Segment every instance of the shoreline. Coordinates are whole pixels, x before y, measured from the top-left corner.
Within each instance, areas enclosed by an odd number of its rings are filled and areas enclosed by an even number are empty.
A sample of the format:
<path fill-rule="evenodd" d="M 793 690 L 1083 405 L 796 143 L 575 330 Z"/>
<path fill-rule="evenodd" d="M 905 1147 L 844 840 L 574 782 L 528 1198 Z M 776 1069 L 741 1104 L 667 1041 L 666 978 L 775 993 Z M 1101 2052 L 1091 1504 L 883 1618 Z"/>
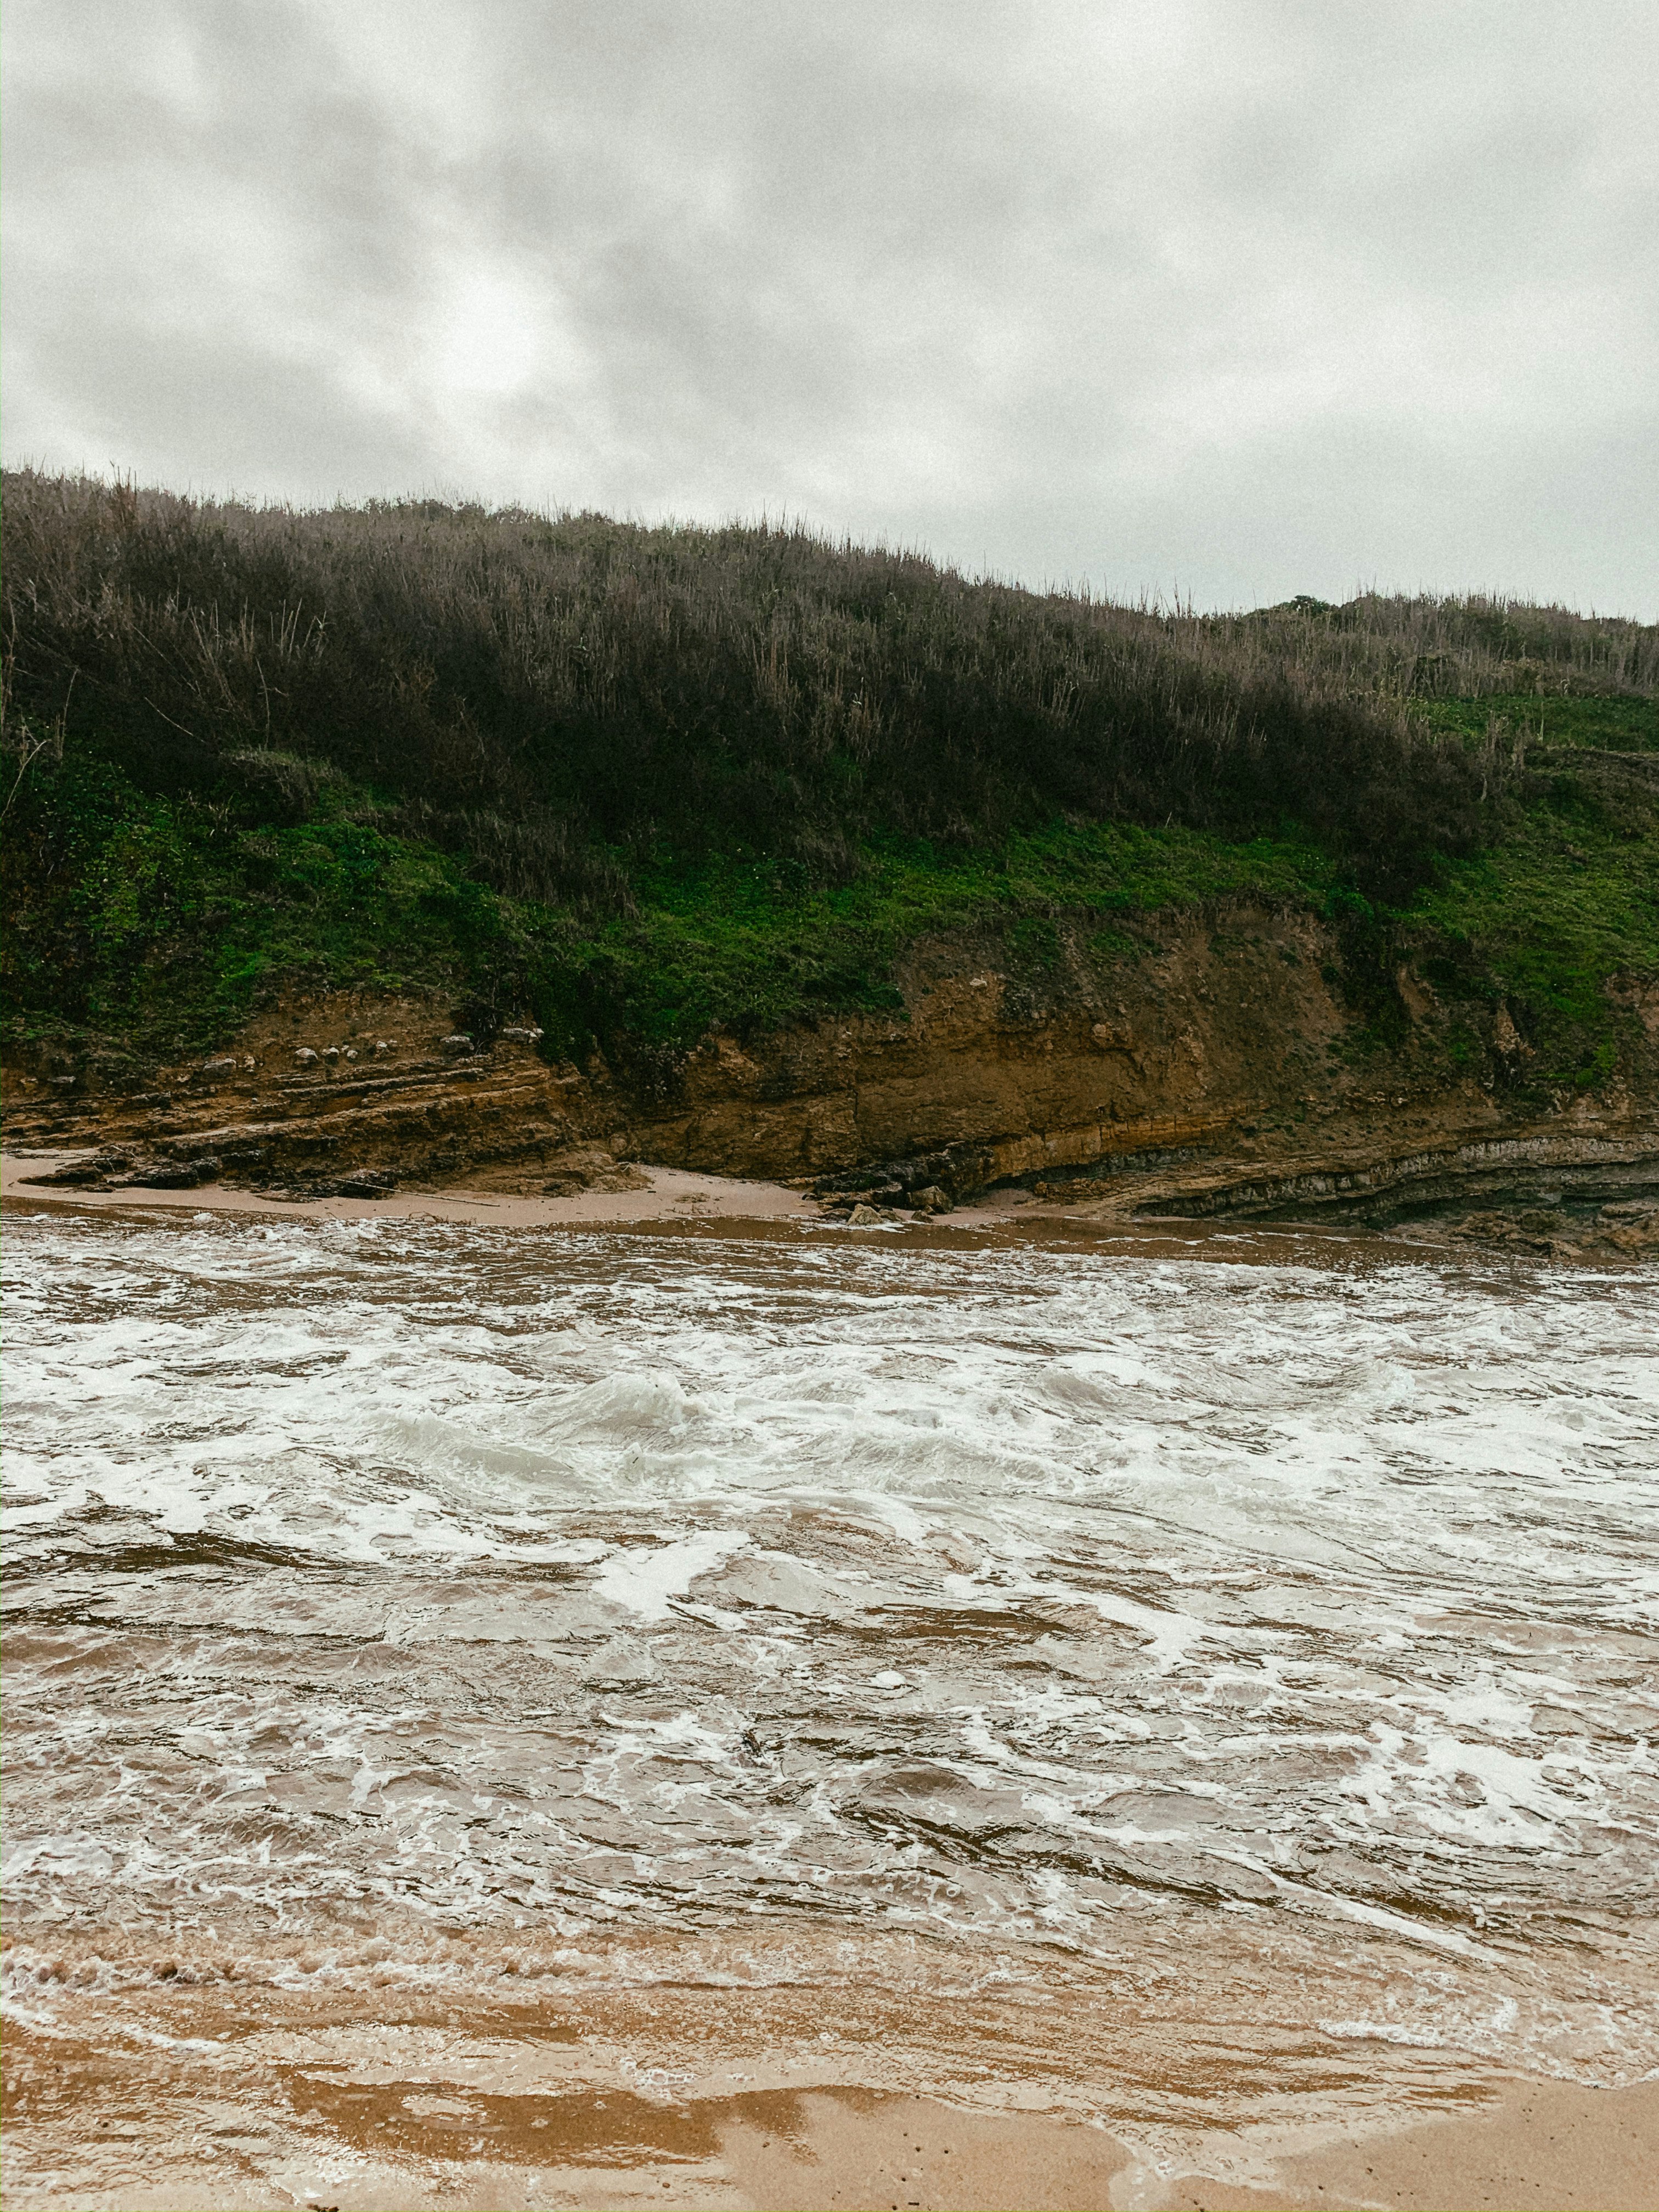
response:
<path fill-rule="evenodd" d="M 1304 1238 L 1310 1231 L 1338 1246 L 1376 1243 L 1375 1235 L 1346 1224 L 1244 1224 L 1171 1218 L 1166 1220 L 1103 1219 L 1064 1201 L 1018 1198 L 960 1205 L 945 1212 L 896 1218 L 854 1227 L 802 1191 L 787 1185 L 638 1164 L 644 1187 L 623 1191 L 592 1190 L 558 1197 L 468 1188 L 397 1190 L 380 1199 L 269 1197 L 251 1188 L 216 1182 L 184 1190 L 93 1189 L 35 1184 L 31 1176 L 86 1155 L 92 1148 L 33 1149 L 0 1152 L 0 1196 L 5 1202 L 91 1211 L 345 1222 L 387 1219 L 531 1231 L 641 1228 L 672 1233 L 702 1227 L 768 1231 L 793 1229 L 865 1238 L 900 1235 L 913 1247 L 943 1233 L 952 1249 L 972 1249 L 966 1240 L 1028 1228 L 1128 1249 Z"/>
<path fill-rule="evenodd" d="M 530 2212 L 530 2208 L 694 2208 L 702 2212 L 1298 2212 L 1318 2205 L 1381 2212 L 1659 2212 L 1659 2081 L 1591 2087 L 1380 2045 L 1347 2047 L 1348 2080 L 1304 2095 L 1293 2114 L 1270 2092 L 1170 2128 L 1150 2117 L 1169 2098 L 1156 2032 L 1120 2051 L 1121 2079 L 1033 2080 L 995 2056 L 965 2076 L 942 2050 L 906 2051 L 901 2019 L 873 2039 L 831 1987 L 703 1989 L 702 2050 L 682 2044 L 678 2064 L 662 2046 L 663 2010 L 684 2009 L 684 1986 L 611 1991 L 609 2002 L 531 1998 L 504 2005 L 476 1990 L 421 2005 L 404 1993 L 187 1989 L 175 1985 L 72 2021 L 15 1998 L 8 2004 L 6 2202 L 17 2212 L 260 2212 L 303 2205 L 345 2212 Z M 1252 2058 L 1234 2019 L 1231 2063 L 1243 2078 Z M 1148 2093 L 1148 2126 L 1124 2112 Z M 707 2031 L 723 2023 L 722 2050 L 708 2048 Z M 833 2034 L 810 2033 L 809 2016 L 831 2021 Z"/>
<path fill-rule="evenodd" d="M 623 1191 L 592 1190 L 559 1197 L 466 1188 L 398 1190 L 378 1199 L 268 1197 L 252 1189 L 216 1182 L 182 1190 L 84 1190 L 68 1186 L 37 1185 L 29 1178 L 81 1156 L 82 1147 L 0 1153 L 0 1196 L 99 1210 L 176 1210 L 317 1220 L 410 1219 L 530 1229 L 697 1221 L 792 1222 L 815 1226 L 823 1219 L 813 1200 L 782 1184 L 706 1175 L 665 1168 L 643 1168 L 646 1188 Z"/>
<path fill-rule="evenodd" d="M 180 1225 L 206 1214 L 230 1220 L 289 1219 L 317 1224 L 384 1220 L 524 1231 L 639 1232 L 666 1237 L 816 1235 L 860 1243 L 967 1253 L 1013 1242 L 1046 1249 L 1109 1250 L 1124 1257 L 1197 1254 L 1229 1261 L 1307 1263 L 1316 1251 L 1335 1259 L 1362 1251 L 1396 1261 L 1495 1260 L 1498 1255 L 1381 1234 L 1347 1224 L 1101 1218 L 1062 1201 L 1018 1200 L 957 1206 L 948 1212 L 852 1227 L 789 1186 L 641 1165 L 647 1187 L 623 1192 L 591 1191 L 558 1198 L 466 1188 L 397 1192 L 381 1200 L 268 1198 L 246 1188 L 213 1183 L 186 1190 L 94 1190 L 33 1185 L 27 1176 L 76 1154 L 32 1152 L 0 1154 L 0 1205 L 174 1219 Z"/>
<path fill-rule="evenodd" d="M 0 1206 L 166 1218 L 287 1219 L 318 1224 L 385 1220 L 525 1231 L 645 1232 L 658 1236 L 735 1235 L 763 1237 L 807 1234 L 964 1253 L 1015 1243 L 1048 1250 L 1109 1251 L 1126 1257 L 1193 1255 L 1231 1263 L 1304 1265 L 1364 1257 L 1395 1264 L 1447 1265 L 1528 1276 L 1541 1265 L 1619 1271 L 1652 1264 L 1648 1255 L 1570 1250 L 1545 1253 L 1450 1238 L 1407 1224 L 1383 1230 L 1347 1222 L 1165 1216 L 1138 1217 L 1071 1200 L 1000 1191 L 941 1212 L 853 1226 L 790 1185 L 638 1164 L 643 1188 L 551 1196 L 466 1187 L 397 1190 L 378 1199 L 283 1197 L 220 1182 L 174 1190 L 99 1189 L 35 1184 L 31 1176 L 88 1154 L 94 1147 L 0 1151 Z"/>

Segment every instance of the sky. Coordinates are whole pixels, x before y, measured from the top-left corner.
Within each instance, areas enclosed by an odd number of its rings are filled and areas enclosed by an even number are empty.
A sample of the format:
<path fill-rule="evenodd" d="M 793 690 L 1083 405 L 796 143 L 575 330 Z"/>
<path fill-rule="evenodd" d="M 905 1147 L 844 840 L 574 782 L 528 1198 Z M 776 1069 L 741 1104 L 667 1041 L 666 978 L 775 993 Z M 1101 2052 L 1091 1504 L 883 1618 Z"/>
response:
<path fill-rule="evenodd" d="M 1224 608 L 1370 588 L 1494 591 L 1659 619 L 1659 7 L 1636 0 L 7 0 L 3 21 L 3 447 L 5 458 L 210 494 L 316 503 L 413 493 L 703 522 L 765 515 L 927 551 L 975 573 Z"/>

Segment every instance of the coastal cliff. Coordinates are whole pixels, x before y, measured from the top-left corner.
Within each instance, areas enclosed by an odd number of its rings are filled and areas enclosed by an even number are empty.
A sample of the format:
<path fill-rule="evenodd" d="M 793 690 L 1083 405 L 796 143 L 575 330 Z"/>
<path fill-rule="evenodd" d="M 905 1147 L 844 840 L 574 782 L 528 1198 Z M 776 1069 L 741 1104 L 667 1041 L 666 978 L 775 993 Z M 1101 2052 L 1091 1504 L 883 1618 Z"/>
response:
<path fill-rule="evenodd" d="M 1659 1244 L 1659 982 L 1614 978 L 1626 1044 L 1615 1077 L 1595 1090 L 1539 1094 L 1519 1033 L 1500 1004 L 1470 1046 L 1469 1020 L 1407 965 L 1393 980 L 1405 1020 L 1390 1049 L 1354 1050 L 1361 1023 L 1342 993 L 1334 932 L 1313 916 L 1241 904 L 1206 915 L 1150 916 L 1109 968 L 1066 935 L 1042 997 L 1000 966 L 995 939 L 933 939 L 914 945 L 902 969 L 902 1005 L 747 1041 L 717 1032 L 647 1086 L 595 1050 L 584 1063 L 549 1061 L 534 1026 L 510 1025 L 489 1043 L 451 1030 L 444 1006 L 417 996 L 346 992 L 288 996 L 247 1023 L 221 1052 L 151 1070 L 155 1089 L 123 1091 L 91 1063 L 56 1073 L 50 1050 L 9 1079 L 6 1127 L 10 1146 L 75 1151 L 45 1182 L 63 1187 L 187 1188 L 218 1180 L 283 1194 L 379 1196 L 407 1187 L 561 1194 L 637 1184 L 639 1163 L 797 1183 L 842 1215 L 852 1206 L 924 1215 L 1001 1187 L 1109 1222 L 1153 1215 L 1388 1224 L 1430 1217 L 1542 1248 L 1576 1237 L 1612 1252 Z"/>
<path fill-rule="evenodd" d="M 1244 617 L 1166 614 L 972 581 L 921 560 L 768 530 L 672 531 L 422 503 L 307 514 L 191 501 L 24 471 L 6 477 L 3 1055 L 7 1148 L 75 1152 L 48 1172 L 87 1187 L 193 1188 L 210 1177 L 306 1194 L 459 1185 L 537 1192 L 624 1188 L 645 1164 L 791 1182 L 836 1212 L 931 1212 L 997 1188 L 1109 1220 L 1158 1212 L 1386 1222 L 1426 1215 L 1542 1244 L 1569 1233 L 1630 1249 L 1659 1198 L 1659 636 L 1653 626 L 1490 600 L 1297 600 Z"/>

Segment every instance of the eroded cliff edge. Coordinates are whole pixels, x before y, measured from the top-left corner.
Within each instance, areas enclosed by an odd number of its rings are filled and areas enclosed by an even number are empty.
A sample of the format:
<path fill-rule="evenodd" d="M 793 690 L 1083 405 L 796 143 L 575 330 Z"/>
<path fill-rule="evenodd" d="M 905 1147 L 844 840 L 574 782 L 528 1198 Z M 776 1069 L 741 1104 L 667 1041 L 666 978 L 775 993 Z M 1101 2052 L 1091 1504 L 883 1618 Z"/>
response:
<path fill-rule="evenodd" d="M 670 529 L 427 501 L 281 512 L 22 470 L 5 475 L 0 639 L 0 1021 L 11 1144 L 77 1147 L 72 1176 L 184 1189 L 210 1176 L 304 1192 L 486 1182 L 562 1190 L 629 1179 L 639 1161 L 789 1180 L 836 1205 L 915 1210 L 1021 1182 L 1077 1208 L 1390 1214 L 1490 1199 L 1547 1221 L 1648 1204 L 1659 952 L 1659 625 L 1483 597 L 1298 599 L 1243 614 L 1131 607 L 965 577 L 920 556 L 770 528 Z"/>
<path fill-rule="evenodd" d="M 269 1191 L 370 1194 L 396 1187 L 538 1192 L 624 1187 L 638 1162 L 793 1182 L 816 1189 L 829 1209 L 930 1210 L 1006 1185 L 1118 1220 L 1149 1214 L 1391 1222 L 1431 1215 L 1547 1244 L 1562 1230 L 1612 1249 L 1643 1249 L 1659 1235 L 1659 983 L 1614 976 L 1606 988 L 1620 1042 L 1615 1063 L 1593 1088 L 1549 1084 L 1502 1005 L 1447 1001 L 1409 962 L 1358 986 L 1335 927 L 1316 915 L 1238 902 L 1139 917 L 1120 929 L 1104 961 L 1083 924 L 1054 930 L 1042 963 L 1017 960 L 998 931 L 919 939 L 899 970 L 902 1008 L 822 1020 L 747 1042 L 719 1032 L 673 1063 L 591 1052 L 585 1063 L 552 1061 L 533 1028 L 511 1024 L 493 1036 L 459 1032 L 441 1000 L 347 992 L 287 996 L 253 1018 L 218 1053 L 142 1071 L 45 1047 L 7 1070 L 8 1147 L 76 1147 L 67 1178 L 103 1188 L 225 1180 Z"/>

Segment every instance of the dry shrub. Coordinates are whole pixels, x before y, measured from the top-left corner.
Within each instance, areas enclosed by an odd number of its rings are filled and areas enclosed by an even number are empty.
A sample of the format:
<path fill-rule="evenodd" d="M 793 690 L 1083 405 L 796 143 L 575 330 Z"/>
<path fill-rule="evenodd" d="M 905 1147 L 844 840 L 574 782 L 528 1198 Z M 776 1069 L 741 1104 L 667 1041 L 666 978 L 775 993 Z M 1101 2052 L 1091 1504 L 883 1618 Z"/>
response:
<path fill-rule="evenodd" d="M 1654 629 L 1492 600 L 1360 599 L 1337 610 L 1304 601 L 1251 617 L 1208 617 L 971 581 L 915 555 L 833 544 L 797 528 L 640 528 L 596 517 L 406 501 L 313 512 L 212 502 L 22 470 L 4 477 L 5 662 L 12 710 L 112 760 L 145 789 L 223 796 L 269 819 L 300 818 L 341 778 L 369 794 L 388 826 L 465 852 L 483 876 L 513 892 L 600 909 L 627 904 L 629 872 L 647 856 L 738 849 L 788 857 L 821 882 L 855 866 L 858 842 L 884 832 L 976 843 L 1056 816 L 1189 824 L 1241 834 L 1293 823 L 1350 853 L 1382 882 L 1411 877 L 1429 853 L 1468 849 L 1514 763 L 1503 747 L 1431 735 L 1410 714 L 1414 696 L 1581 685 L 1651 690 L 1659 659 Z"/>

